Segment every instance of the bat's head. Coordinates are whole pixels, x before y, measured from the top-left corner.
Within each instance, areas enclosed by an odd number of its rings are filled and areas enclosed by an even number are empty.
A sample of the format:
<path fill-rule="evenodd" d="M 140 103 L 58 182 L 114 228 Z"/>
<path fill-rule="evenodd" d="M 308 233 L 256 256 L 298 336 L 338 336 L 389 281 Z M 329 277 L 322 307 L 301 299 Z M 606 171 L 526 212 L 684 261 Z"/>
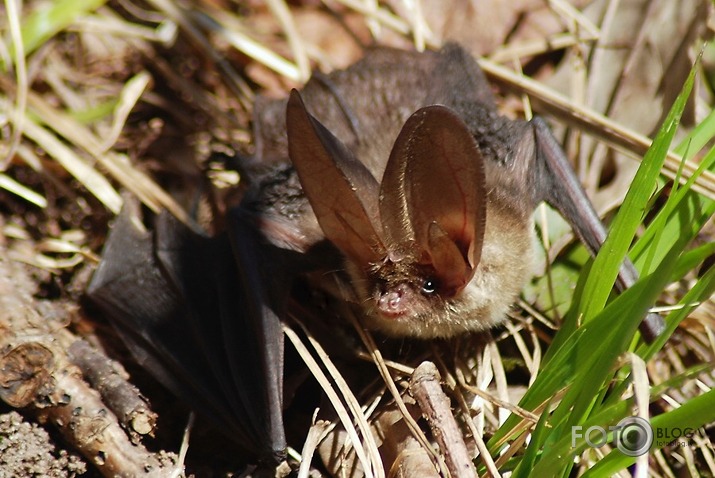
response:
<path fill-rule="evenodd" d="M 398 251 L 390 250 L 382 260 L 366 268 L 358 261 L 348 257 L 346 263 L 355 297 L 366 313 L 368 325 L 389 335 L 425 338 L 451 337 L 462 333 L 485 330 L 503 321 L 507 312 L 518 296 L 533 270 L 533 223 L 529 220 L 523 220 L 498 205 L 489 204 L 489 219 L 485 224 L 484 240 L 478 267 L 468 268 L 455 259 L 453 267 L 448 269 L 446 274 L 436 267 L 433 260 L 417 251 L 424 250 L 412 244 Z"/>
<path fill-rule="evenodd" d="M 484 329 L 494 324 L 493 311 L 484 305 L 491 302 L 474 280 L 482 254 L 486 224 L 487 205 L 483 158 L 466 125 L 455 113 L 443 106 L 428 106 L 417 111 L 407 120 L 394 143 L 382 180 L 379 184 L 372 175 L 330 131 L 308 113 L 298 92 L 294 90 L 288 102 L 287 121 L 289 153 L 309 202 L 325 235 L 346 257 L 347 268 L 357 297 L 375 326 L 389 334 L 425 337 L 451 336 L 466 330 Z"/>

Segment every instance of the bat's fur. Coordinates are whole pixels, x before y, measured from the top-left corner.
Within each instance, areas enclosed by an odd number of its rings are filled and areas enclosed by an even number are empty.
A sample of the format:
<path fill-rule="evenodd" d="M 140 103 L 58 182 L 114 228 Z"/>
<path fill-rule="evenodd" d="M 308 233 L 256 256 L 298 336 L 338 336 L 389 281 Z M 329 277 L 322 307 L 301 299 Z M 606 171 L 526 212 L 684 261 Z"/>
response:
<path fill-rule="evenodd" d="M 467 332 L 485 330 L 503 321 L 509 308 L 514 302 L 533 272 L 533 223 L 530 219 L 526 221 L 515 220 L 514 216 L 490 202 L 488 206 L 484 245 L 480 262 L 472 279 L 461 292 L 452 297 L 444 297 L 438 294 L 428 295 L 421 293 L 423 277 L 413 269 L 414 263 L 409 264 L 393 275 L 390 287 L 396 287 L 403 283 L 407 286 L 412 313 L 408 316 L 396 317 L 382 317 L 375 305 L 379 300 L 379 280 L 375 278 L 388 272 L 378 269 L 370 279 L 354 262 L 347 260 L 346 266 L 359 301 L 363 306 L 370 326 L 392 336 L 410 336 L 424 338 L 448 337 Z"/>
<path fill-rule="evenodd" d="M 490 89 L 474 60 L 460 46 L 448 45 L 442 51 L 421 53 L 382 49 L 371 50 L 364 59 L 346 70 L 310 81 L 301 93 L 310 112 L 335 135 L 376 178 L 382 178 L 391 149 L 402 126 L 410 115 L 423 106 L 438 103 L 449 107 L 462 117 L 477 143 L 486 163 L 487 215 L 482 258 L 471 281 L 458 293 L 452 296 L 422 293 L 425 271 L 414 258 L 401 257 L 398 261 L 378 261 L 368 267 L 346 258 L 346 265 L 356 297 L 363 306 L 371 325 L 391 335 L 428 338 L 449 336 L 468 331 L 483 330 L 500 322 L 532 273 L 533 226 L 530 216 L 534 207 L 525 183 L 524 168 L 512 163 L 519 161 L 513 138 L 526 133 L 526 122 L 514 122 L 498 115 Z M 285 116 L 286 101 L 258 100 L 254 117 L 257 141 L 257 169 L 266 168 L 269 172 L 256 181 L 259 186 L 247 202 L 256 211 L 269 238 L 282 246 L 305 251 L 324 237 L 305 196 L 298 195 L 295 176 L 288 175 L 288 180 L 276 181 L 276 170 L 286 175 L 287 141 L 281 118 Z M 380 312 L 380 297 L 390 290 L 399 290 L 401 300 L 406 301 L 407 314 L 389 315 Z M 289 204 L 271 199 L 291 197 Z M 435 184 L 435 191 L 448 186 Z"/>
<path fill-rule="evenodd" d="M 380 48 L 369 51 L 363 59 L 349 68 L 311 79 L 294 102 L 293 121 L 289 101 L 257 99 L 254 117 L 256 156 L 247 169 L 254 186 L 245 203 L 270 241 L 279 246 L 305 252 L 326 238 L 342 249 L 351 280 L 352 294 L 362 306 L 371 325 L 391 335 L 431 338 L 451 336 L 465 331 L 482 330 L 500 322 L 532 272 L 533 211 L 538 202 L 547 201 L 563 215 L 592 253 L 598 251 L 606 232 L 556 141 L 541 120 L 527 121 L 511 120 L 498 114 L 490 87 L 474 59 L 458 45 L 447 45 L 437 52 L 417 53 Z M 482 255 L 473 276 L 467 273 L 468 282 L 434 294 L 428 287 L 433 270 L 425 266 L 425 244 L 418 245 L 416 252 L 408 243 L 394 243 L 395 230 L 409 227 L 406 216 L 387 220 L 379 215 L 376 189 L 372 184 L 382 179 L 397 137 L 415 112 L 431 105 L 442 105 L 458 117 L 458 129 L 467 129 L 476 156 L 483 162 L 486 215 L 483 240 L 471 242 L 481 247 Z M 315 150 L 335 158 L 321 167 L 337 168 L 341 157 L 355 158 L 364 167 L 373 181 L 357 178 L 336 197 L 355 196 L 365 209 L 361 219 L 345 219 L 355 211 L 343 211 L 338 219 L 329 211 L 318 218 L 313 210 L 323 194 L 333 192 L 337 186 L 306 175 L 299 181 L 289 163 L 289 148 L 294 165 L 310 165 Z M 353 239 L 339 246 L 336 236 L 363 229 L 366 223 L 384 245 L 381 257 L 356 252 L 361 246 Z M 620 271 L 616 286 L 622 290 L 634 283 L 638 275 L 628 260 Z M 439 184 L 435 181 L 420 190 L 438 198 L 446 190 L 461 190 L 465 183 Z M 646 336 L 654 337 L 662 327 L 662 320 L 656 316 L 643 326 Z M 380 189 L 380 196 L 403 193 Z M 390 211 L 405 211 L 393 203 L 405 198 L 394 200 Z M 288 135 L 284 121 L 288 104 Z M 460 248 L 460 237 L 449 238 Z M 410 171 L 409 160 L 400 166 Z M 421 217 L 422 228 L 429 218 Z M 291 125 L 296 133 L 290 137 Z"/>

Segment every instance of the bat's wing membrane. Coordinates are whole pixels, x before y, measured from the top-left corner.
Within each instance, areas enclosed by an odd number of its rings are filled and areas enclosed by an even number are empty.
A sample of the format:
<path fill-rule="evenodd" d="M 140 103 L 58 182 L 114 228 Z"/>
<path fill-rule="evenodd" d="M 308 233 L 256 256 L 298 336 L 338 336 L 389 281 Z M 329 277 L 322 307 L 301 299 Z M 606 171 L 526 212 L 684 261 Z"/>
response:
<path fill-rule="evenodd" d="M 128 211 L 123 211 L 117 219 L 106 244 L 102 260 L 88 288 L 88 296 L 109 316 L 137 360 L 164 385 L 189 404 L 210 418 L 250 456 L 268 460 L 280 459 L 286 446 L 281 418 L 282 404 L 282 336 L 276 310 L 269 303 L 265 280 L 256 264 L 263 257 L 262 245 L 252 232 L 243 228 L 231 239 L 225 234 L 215 238 L 200 237 L 166 214 L 160 217 L 155 234 L 142 231 Z"/>

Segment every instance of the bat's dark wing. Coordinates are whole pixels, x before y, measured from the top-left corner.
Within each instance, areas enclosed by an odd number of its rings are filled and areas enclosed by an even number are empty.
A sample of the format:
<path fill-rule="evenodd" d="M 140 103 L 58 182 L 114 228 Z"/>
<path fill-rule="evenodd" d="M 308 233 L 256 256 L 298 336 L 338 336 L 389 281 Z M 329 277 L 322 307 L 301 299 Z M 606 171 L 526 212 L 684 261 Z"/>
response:
<path fill-rule="evenodd" d="M 180 398 L 210 419 L 250 457 L 269 461 L 278 460 L 284 452 L 285 440 L 282 419 L 282 388 L 283 338 L 278 317 L 281 298 L 271 289 L 268 251 L 253 230 L 236 214 L 229 216 L 233 232 L 210 239 L 194 233 L 166 213 L 159 217 L 155 233 L 146 233 L 129 210 L 124 210 L 116 220 L 104 249 L 103 258 L 90 283 L 87 294 L 111 320 L 140 364 Z"/>
<path fill-rule="evenodd" d="M 531 188 L 534 202 L 546 201 L 560 212 L 563 217 L 570 223 L 575 233 L 581 240 L 592 255 L 596 255 L 606 238 L 606 231 L 556 139 L 542 119 L 536 118 L 530 122 L 531 128 L 526 129 L 519 148 L 521 160 L 529 172 Z M 640 330 L 647 341 L 653 341 L 665 328 L 663 318 L 654 313 L 649 313 L 641 323 Z M 626 258 L 620 268 L 616 282 L 617 290 L 622 291 L 633 285 L 638 278 L 638 273 L 630 260 Z"/>

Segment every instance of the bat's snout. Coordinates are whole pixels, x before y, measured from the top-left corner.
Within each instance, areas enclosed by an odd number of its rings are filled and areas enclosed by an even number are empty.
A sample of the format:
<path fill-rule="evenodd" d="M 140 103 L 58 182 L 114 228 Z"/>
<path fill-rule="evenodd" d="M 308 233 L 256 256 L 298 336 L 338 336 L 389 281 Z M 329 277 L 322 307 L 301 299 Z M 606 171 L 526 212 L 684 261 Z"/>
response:
<path fill-rule="evenodd" d="M 381 316 L 391 319 L 399 318 L 407 313 L 407 305 L 409 301 L 407 297 L 412 292 L 407 285 L 403 283 L 381 293 L 378 302 L 378 309 Z"/>

